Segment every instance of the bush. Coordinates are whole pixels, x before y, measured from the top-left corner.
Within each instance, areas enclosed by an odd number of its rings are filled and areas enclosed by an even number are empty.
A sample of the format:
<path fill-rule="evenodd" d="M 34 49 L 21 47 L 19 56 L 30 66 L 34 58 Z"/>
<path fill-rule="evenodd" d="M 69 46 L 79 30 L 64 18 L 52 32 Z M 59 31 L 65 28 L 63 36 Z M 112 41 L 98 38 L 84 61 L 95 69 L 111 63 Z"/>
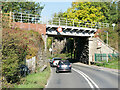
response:
<path fill-rule="evenodd" d="M 40 35 L 36 32 L 31 30 L 29 31 L 17 29 L 15 30 L 13 29 L 3 28 L 2 39 L 2 64 L 3 62 L 2 67 L 2 77 L 6 78 L 4 79 L 2 79 L 3 85 L 7 85 L 8 86 L 3 86 L 5 87 L 9 87 L 9 85 L 6 84 L 6 82 L 12 84 L 18 82 L 21 78 L 19 71 L 19 67 L 21 64 L 25 64 L 25 60 L 27 57 L 27 59 L 37 55 L 38 51 L 40 47 L 43 47 L 43 43 L 44 44 L 42 39 Z"/>
<path fill-rule="evenodd" d="M 19 47 L 16 43 L 15 45 L 15 41 L 12 37 L 11 39 L 5 40 L 3 38 L 3 43 L 2 58 L 2 64 L 3 62 L 2 67 L 2 75 L 7 78 L 5 79 L 9 82 L 7 83 L 14 83 L 18 81 L 19 81 L 20 77 L 19 79 L 19 72 L 18 68 L 20 64 L 24 63 L 24 61 L 23 61 L 27 53 L 25 51 L 26 48 Z M 8 42 L 5 42 L 6 41 Z"/>

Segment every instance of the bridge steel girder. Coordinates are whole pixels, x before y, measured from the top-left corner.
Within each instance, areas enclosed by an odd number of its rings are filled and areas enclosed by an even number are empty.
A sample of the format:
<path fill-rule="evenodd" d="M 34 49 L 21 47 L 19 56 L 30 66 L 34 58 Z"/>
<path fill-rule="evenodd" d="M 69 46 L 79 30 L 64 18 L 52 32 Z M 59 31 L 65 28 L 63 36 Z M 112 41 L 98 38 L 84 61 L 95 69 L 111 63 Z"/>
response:
<path fill-rule="evenodd" d="M 46 25 L 46 34 L 49 35 L 57 35 L 70 36 L 77 36 L 90 37 L 94 36 L 94 35 L 97 30 L 97 29 L 90 28 L 76 27 L 69 26 L 65 27 L 67 26 L 52 25 Z M 57 29 L 59 27 L 60 27 L 64 30 L 62 32 L 58 32 Z"/>

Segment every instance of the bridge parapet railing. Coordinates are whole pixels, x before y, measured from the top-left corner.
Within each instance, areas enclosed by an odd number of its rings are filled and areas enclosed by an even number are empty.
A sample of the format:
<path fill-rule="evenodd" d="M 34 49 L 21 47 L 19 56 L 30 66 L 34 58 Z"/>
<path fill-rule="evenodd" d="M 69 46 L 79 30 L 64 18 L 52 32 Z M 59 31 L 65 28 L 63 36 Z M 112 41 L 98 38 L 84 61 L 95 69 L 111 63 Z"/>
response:
<path fill-rule="evenodd" d="M 102 28 L 109 27 L 109 24 L 108 23 L 96 22 L 85 21 L 76 19 L 70 19 L 58 17 L 55 17 L 53 18 L 48 21 L 47 20 L 47 25 L 57 25 L 61 26 L 59 25 L 64 26 L 68 26 L 79 27 L 92 28 L 97 28 L 95 29 Z"/>
<path fill-rule="evenodd" d="M 23 13 L 16 13 L 12 12 L 12 21 L 15 22 L 29 23 L 40 23 L 40 15 L 29 14 Z"/>
<path fill-rule="evenodd" d="M 12 22 L 16 22 L 27 23 L 41 23 L 40 19 L 40 15 L 29 14 L 23 13 L 18 13 L 14 12 L 4 13 L 1 11 L 0 13 L 2 25 L 4 27 L 11 27 L 12 26 Z"/>
<path fill-rule="evenodd" d="M 51 25 L 57 25 L 62 26 L 60 25 L 64 26 L 68 27 L 66 26 L 78 27 L 93 28 L 97 28 L 95 29 L 109 27 L 109 24 L 108 23 L 96 22 L 85 21 L 76 19 L 71 19 L 60 17 L 55 17 L 49 20 L 46 18 L 46 20 L 44 19 L 42 20 L 40 15 L 31 14 L 23 13 L 19 13 L 12 12 L 8 13 L 9 18 L 8 16 L 10 22 L 14 22 L 29 23 L 35 23 L 36 24 L 37 23 Z M 5 17 L 1 17 L 3 18 L 6 17 L 4 16 L 8 14 L 1 14 Z"/>

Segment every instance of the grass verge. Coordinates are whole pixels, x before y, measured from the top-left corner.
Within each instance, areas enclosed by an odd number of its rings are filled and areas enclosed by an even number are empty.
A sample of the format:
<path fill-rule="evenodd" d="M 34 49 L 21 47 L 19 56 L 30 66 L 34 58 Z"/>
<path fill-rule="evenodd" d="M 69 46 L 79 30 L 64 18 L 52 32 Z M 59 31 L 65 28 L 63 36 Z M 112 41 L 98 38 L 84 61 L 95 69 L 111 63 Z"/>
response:
<path fill-rule="evenodd" d="M 118 69 L 118 63 L 119 61 L 118 60 L 120 59 L 116 58 L 112 58 L 114 59 L 107 61 L 109 62 L 103 61 L 99 62 L 101 63 L 96 63 L 95 65 L 104 67 L 114 69 Z"/>
<path fill-rule="evenodd" d="M 29 75 L 22 80 L 22 84 L 19 85 L 15 85 L 15 88 L 45 88 L 45 86 L 47 83 L 48 78 L 49 78 L 51 70 L 50 72 L 50 66 L 49 66 L 42 72 L 34 73 Z"/>

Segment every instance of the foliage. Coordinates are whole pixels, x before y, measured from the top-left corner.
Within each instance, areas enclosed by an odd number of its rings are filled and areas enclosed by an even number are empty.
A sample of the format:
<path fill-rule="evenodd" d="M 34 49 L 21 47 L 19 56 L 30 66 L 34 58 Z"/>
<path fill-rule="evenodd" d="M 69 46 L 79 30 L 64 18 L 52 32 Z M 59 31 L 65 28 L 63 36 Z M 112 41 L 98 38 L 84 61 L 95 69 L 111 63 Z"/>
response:
<path fill-rule="evenodd" d="M 52 47 L 52 37 L 48 37 L 47 42 L 47 47 L 48 49 Z"/>
<path fill-rule="evenodd" d="M 19 74 L 18 76 L 19 69 L 18 71 L 19 64 L 25 63 L 23 61 L 23 60 L 25 57 L 27 53 L 26 52 L 26 47 L 23 48 L 24 44 L 23 44 L 19 46 L 19 45 L 15 43 L 15 41 L 16 43 L 15 38 L 12 38 L 9 33 L 5 32 L 3 33 L 3 37 L 2 52 L 2 64 L 3 62 L 2 69 L 2 75 L 5 76 L 8 82 L 14 83 L 19 80 Z"/>
<path fill-rule="evenodd" d="M 104 61 L 102 61 L 101 63 L 97 63 L 94 65 L 101 66 L 114 69 L 118 69 L 118 60 L 120 59 L 116 58 L 112 58 L 112 60 L 108 59 L 110 60 L 108 62 Z"/>
<path fill-rule="evenodd" d="M 3 61 L 2 69 L 2 73 L 3 77 L 6 77 L 4 78 L 6 79 L 8 83 L 15 83 L 19 81 L 21 77 L 19 75 L 19 71 L 18 69 L 21 64 L 25 64 L 25 60 L 27 57 L 27 59 L 37 55 L 37 53 L 39 49 L 39 47 L 42 47 L 43 43 L 43 41 L 40 35 L 36 32 L 31 30 L 29 31 L 22 30 L 16 29 L 17 30 L 11 29 L 7 29 L 3 28 L 3 32 L 2 37 L 3 35 L 2 41 L 3 39 L 2 52 L 2 63 Z M 4 81 L 3 79 L 3 83 L 5 83 L 5 80 Z M 7 85 L 6 83 L 5 85 Z"/>
<path fill-rule="evenodd" d="M 118 40 L 119 36 L 118 38 L 118 33 L 119 29 L 118 31 L 118 25 L 116 25 L 113 31 L 113 27 L 106 28 L 102 29 L 101 30 L 99 37 L 106 43 L 107 43 L 107 33 L 103 31 L 107 31 L 108 33 L 108 43 L 109 45 L 117 50 L 118 50 Z"/>
<path fill-rule="evenodd" d="M 75 21 L 76 23 L 80 21 L 78 20 L 82 20 L 81 22 L 85 23 L 86 22 L 101 22 L 114 23 L 118 23 L 118 2 L 112 2 L 114 3 L 108 2 L 72 2 L 72 4 L 71 8 L 68 8 L 66 12 L 59 12 L 57 15 L 55 12 L 54 17 L 63 17 L 69 19 L 75 19 L 74 23 Z"/>
<path fill-rule="evenodd" d="M 82 2 L 73 2 L 72 4 L 72 8 L 68 8 L 67 12 L 64 13 L 64 16 L 68 17 L 66 18 L 71 18 L 79 20 L 88 21 L 92 21 L 90 22 L 95 21 L 97 21 L 95 22 L 102 20 L 104 17 L 101 12 L 100 9 L 102 8 L 98 6 L 98 7 L 91 6 L 93 5 L 89 2 L 84 2 L 86 3 Z"/>
<path fill-rule="evenodd" d="M 110 3 L 112 2 L 95 2 L 91 3 L 94 4 L 92 5 L 96 7 L 99 6 L 101 7 L 101 10 L 100 10 L 104 16 L 104 22 L 110 23 L 110 24 L 114 23 L 118 23 L 118 8 L 116 7 L 118 7 L 116 2 Z"/>
<path fill-rule="evenodd" d="M 22 13 L 27 13 L 31 14 L 40 15 L 42 10 L 44 7 L 45 6 L 41 6 L 39 2 L 35 3 L 37 2 L 2 2 L 2 11 L 6 13 L 11 12 L 9 11 L 14 12 L 19 13 L 17 12 Z M 28 0 L 23 0 L 26 1 Z"/>
<path fill-rule="evenodd" d="M 21 21 L 25 23 L 29 22 L 34 23 L 39 21 L 40 20 L 40 16 L 42 9 L 43 11 L 44 6 L 41 6 L 39 2 L 35 3 L 37 2 L 26 2 L 26 0 L 23 1 L 25 2 L 2 2 L 2 11 L 3 13 L 7 13 L 14 12 L 14 21 L 17 22 L 20 20 L 21 20 L 21 15 L 22 15 L 22 20 L 24 21 Z M 23 13 L 21 14 L 17 14 L 19 13 Z M 25 14 L 29 14 L 29 16 L 27 15 Z"/>

